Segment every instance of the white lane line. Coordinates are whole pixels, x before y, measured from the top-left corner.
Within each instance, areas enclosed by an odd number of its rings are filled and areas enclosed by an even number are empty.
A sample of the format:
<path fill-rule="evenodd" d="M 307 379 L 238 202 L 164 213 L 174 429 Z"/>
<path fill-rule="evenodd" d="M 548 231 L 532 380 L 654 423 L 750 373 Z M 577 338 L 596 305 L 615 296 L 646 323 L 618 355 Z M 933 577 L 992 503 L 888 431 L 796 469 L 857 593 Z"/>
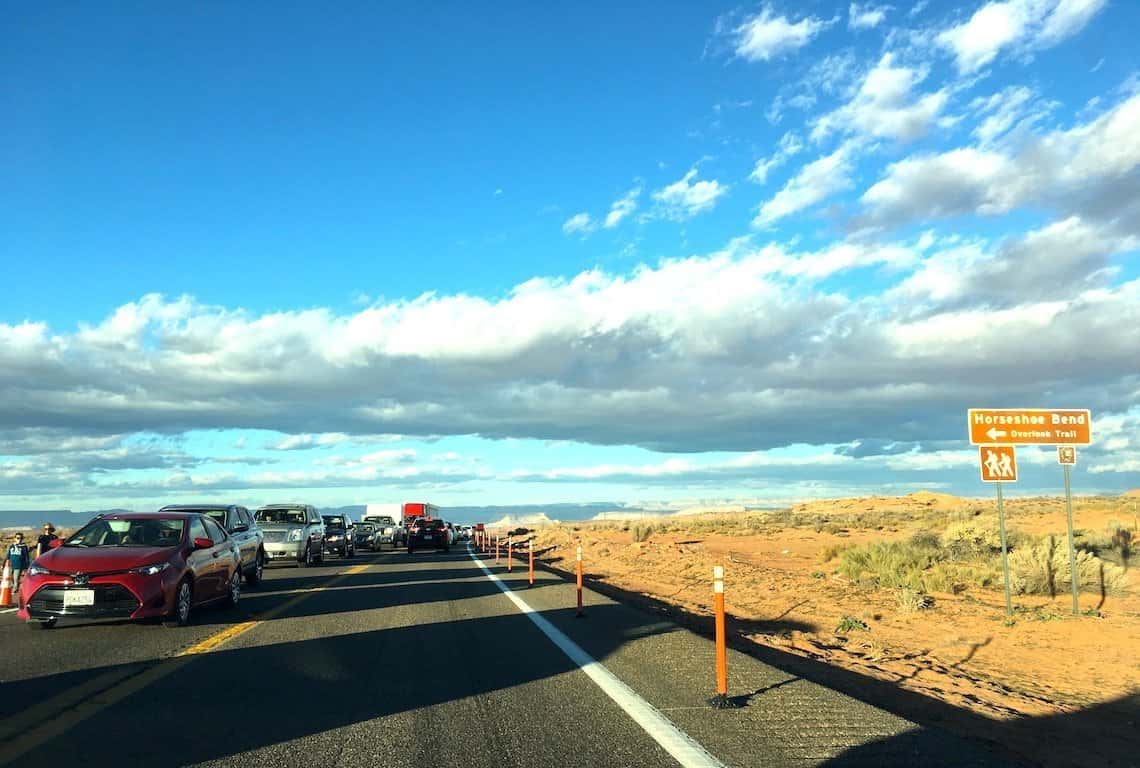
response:
<path fill-rule="evenodd" d="M 685 768 L 726 768 L 723 764 L 629 687 L 524 601 L 497 576 L 491 572 L 475 554 L 468 550 L 469 555 L 483 571 L 518 608 L 652 738 Z"/>
<path fill-rule="evenodd" d="M 16 612 L 19 608 L 10 608 L 8 609 L 0 610 L 0 614 L 4 614 Z"/>

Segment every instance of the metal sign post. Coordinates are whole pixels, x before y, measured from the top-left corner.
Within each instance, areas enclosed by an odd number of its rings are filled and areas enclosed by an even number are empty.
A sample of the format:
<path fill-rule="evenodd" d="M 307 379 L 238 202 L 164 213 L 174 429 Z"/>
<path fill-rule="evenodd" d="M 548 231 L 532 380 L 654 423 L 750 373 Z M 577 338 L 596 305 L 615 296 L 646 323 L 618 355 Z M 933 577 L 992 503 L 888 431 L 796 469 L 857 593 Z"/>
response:
<path fill-rule="evenodd" d="M 1066 502 L 1066 507 L 1070 564 L 1070 579 L 1072 588 L 1073 606 L 1073 616 L 1079 616 L 1079 574 L 1077 568 L 1071 495 L 1071 467 L 1076 461 L 1076 448 L 1061 446 L 1058 450 L 1058 462 L 1063 465 Z"/>
<path fill-rule="evenodd" d="M 1003 566 L 1005 599 L 1007 615 L 1012 616 L 1011 588 L 1010 583 L 1010 573 L 1008 559 L 1008 551 L 1002 492 L 1002 482 L 996 482 L 997 494 L 997 502 L 999 517 L 1000 540 L 1002 551 L 1002 562 Z"/>

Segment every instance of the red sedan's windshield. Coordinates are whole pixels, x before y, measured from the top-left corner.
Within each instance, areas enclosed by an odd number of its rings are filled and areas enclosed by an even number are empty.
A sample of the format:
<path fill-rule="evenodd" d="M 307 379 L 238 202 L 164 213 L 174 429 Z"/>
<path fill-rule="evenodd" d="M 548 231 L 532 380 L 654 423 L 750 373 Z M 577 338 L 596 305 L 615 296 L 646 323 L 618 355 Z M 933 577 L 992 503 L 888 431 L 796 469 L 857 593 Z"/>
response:
<path fill-rule="evenodd" d="M 101 519 L 92 522 L 73 535 L 65 542 L 65 546 L 90 547 L 126 546 L 149 547 L 169 547 L 176 546 L 181 542 L 185 521 L 181 519 Z"/>

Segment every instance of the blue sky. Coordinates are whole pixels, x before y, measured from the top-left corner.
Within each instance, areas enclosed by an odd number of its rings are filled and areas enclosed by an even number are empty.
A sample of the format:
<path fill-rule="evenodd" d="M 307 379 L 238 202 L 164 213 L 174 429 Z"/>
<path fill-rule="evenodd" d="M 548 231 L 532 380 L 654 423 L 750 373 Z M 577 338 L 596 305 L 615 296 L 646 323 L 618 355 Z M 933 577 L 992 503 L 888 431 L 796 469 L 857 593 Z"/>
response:
<path fill-rule="evenodd" d="M 20 9 L 0 29 L 0 257 L 6 290 L 0 322 L 0 507 L 140 507 L 209 496 L 259 503 L 287 497 L 333 504 L 425 498 L 447 505 L 607 502 L 632 504 L 785 499 L 928 489 L 984 495 L 962 423 L 967 406 L 1092 407 L 1095 439 L 1075 472 L 1077 490 L 1112 492 L 1140 486 L 1140 193 L 1140 69 L 1127 36 L 1140 25 L 1140 6 L 1103 0 L 1008 0 L 985 3 L 861 3 L 663 4 L 557 9 L 529 4 L 435 8 L 201 3 L 186 8 Z M 1022 493 L 1055 492 L 1059 474 L 1048 451 L 1026 451 Z"/>

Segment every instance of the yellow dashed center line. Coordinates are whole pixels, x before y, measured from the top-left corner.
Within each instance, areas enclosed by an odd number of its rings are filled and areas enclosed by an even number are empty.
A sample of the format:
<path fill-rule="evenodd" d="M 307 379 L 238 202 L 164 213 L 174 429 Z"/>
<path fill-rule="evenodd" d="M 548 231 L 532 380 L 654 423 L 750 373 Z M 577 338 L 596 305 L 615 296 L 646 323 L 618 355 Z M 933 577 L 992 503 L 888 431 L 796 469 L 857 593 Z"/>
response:
<path fill-rule="evenodd" d="M 0 742 L 4 743 L 4 752 L 0 759 L 0 766 L 8 765 L 37 747 L 62 735 L 82 721 L 113 705 L 183 667 L 195 656 L 207 654 L 265 621 L 281 615 L 312 594 L 325 591 L 346 577 L 364 572 L 371 566 L 363 564 L 354 566 L 331 578 L 320 586 L 305 590 L 278 606 L 262 613 L 256 618 L 229 627 L 141 671 L 132 672 L 128 669 L 113 670 L 99 675 L 85 683 L 35 705 L 24 713 L 25 717 L 13 718 L 0 728 Z"/>

